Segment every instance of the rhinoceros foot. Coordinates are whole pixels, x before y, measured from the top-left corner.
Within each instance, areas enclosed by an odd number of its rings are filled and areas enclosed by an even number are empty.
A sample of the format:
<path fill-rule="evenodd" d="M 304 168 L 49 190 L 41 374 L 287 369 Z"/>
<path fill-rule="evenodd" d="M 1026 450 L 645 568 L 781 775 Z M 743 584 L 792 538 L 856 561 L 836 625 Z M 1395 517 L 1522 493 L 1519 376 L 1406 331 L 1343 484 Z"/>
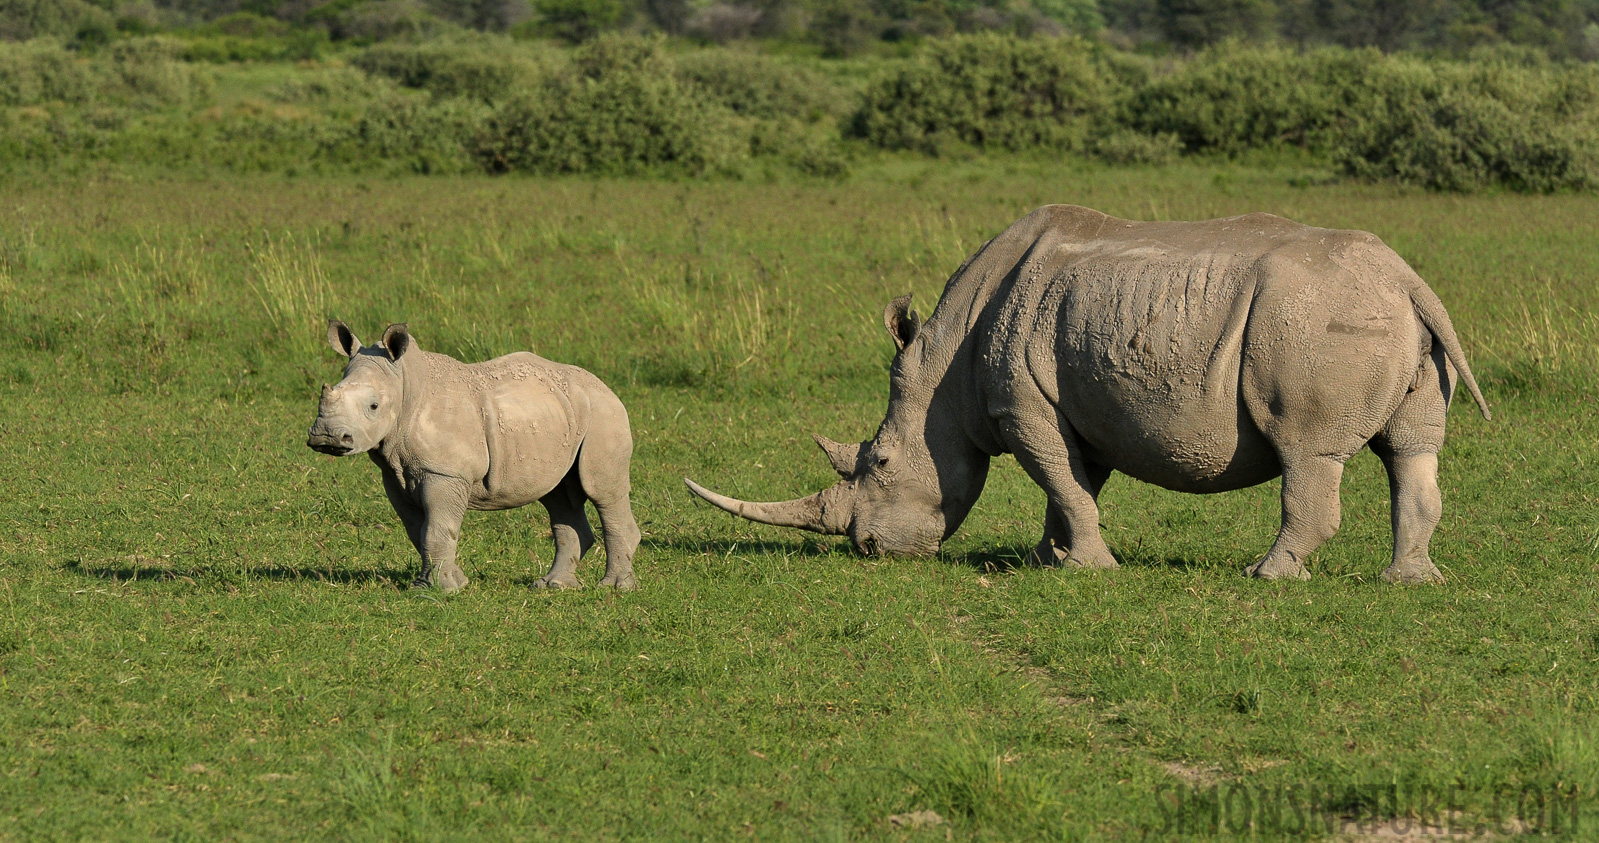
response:
<path fill-rule="evenodd" d="M 1248 576 L 1268 580 L 1310 580 L 1310 574 L 1301 561 L 1289 556 L 1276 556 L 1270 553 L 1266 557 L 1246 568 L 1244 573 Z"/>
<path fill-rule="evenodd" d="M 1042 567 L 1059 567 L 1105 569 L 1118 569 L 1119 564 L 1107 549 L 1101 548 L 1096 551 L 1072 549 L 1068 550 L 1047 539 L 1040 542 L 1029 555 L 1026 564 Z"/>
<path fill-rule="evenodd" d="M 553 572 L 534 581 L 532 587 L 538 589 L 551 589 L 556 590 L 579 589 L 584 586 L 573 573 L 557 574 Z"/>
<path fill-rule="evenodd" d="M 610 586 L 620 591 L 629 591 L 638 589 L 639 583 L 632 570 L 621 574 L 609 574 L 600 581 L 599 586 L 604 587 Z"/>
<path fill-rule="evenodd" d="M 1396 561 L 1379 575 L 1384 582 L 1407 585 L 1430 584 L 1443 584 L 1445 580 L 1442 574 L 1429 559 Z"/>

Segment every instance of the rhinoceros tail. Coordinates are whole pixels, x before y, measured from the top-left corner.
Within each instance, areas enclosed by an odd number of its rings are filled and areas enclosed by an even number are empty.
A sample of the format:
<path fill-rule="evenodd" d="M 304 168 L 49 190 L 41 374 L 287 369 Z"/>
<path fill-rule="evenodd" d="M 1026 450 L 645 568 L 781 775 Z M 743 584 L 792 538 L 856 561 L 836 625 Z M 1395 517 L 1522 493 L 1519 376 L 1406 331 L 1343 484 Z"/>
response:
<path fill-rule="evenodd" d="M 1425 283 L 1418 278 L 1416 283 L 1408 291 L 1418 317 L 1442 346 L 1448 359 L 1452 363 L 1464 384 L 1474 399 L 1485 419 L 1492 419 L 1490 409 L 1474 378 L 1450 319 L 1441 301 Z"/>

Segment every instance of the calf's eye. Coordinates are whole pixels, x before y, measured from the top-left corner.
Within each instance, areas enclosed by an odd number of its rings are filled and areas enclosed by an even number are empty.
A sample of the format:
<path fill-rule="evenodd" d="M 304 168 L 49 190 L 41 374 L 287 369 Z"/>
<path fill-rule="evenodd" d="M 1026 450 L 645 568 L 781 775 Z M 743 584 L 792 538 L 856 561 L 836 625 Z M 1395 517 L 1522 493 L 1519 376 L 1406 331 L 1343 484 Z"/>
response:
<path fill-rule="evenodd" d="M 377 403 L 373 403 L 369 406 L 371 410 L 377 410 L 379 405 Z"/>

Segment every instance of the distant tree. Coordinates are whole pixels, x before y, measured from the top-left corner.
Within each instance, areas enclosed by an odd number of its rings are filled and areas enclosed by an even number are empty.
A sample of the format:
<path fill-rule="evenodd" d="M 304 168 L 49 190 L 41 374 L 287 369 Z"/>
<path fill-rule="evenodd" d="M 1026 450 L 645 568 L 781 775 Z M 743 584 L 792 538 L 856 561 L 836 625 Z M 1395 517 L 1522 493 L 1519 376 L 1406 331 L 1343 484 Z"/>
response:
<path fill-rule="evenodd" d="M 819 7 L 815 10 L 810 26 L 810 33 L 822 47 L 826 54 L 834 56 L 852 55 L 859 52 L 872 42 L 877 40 L 884 31 L 888 22 L 884 16 L 872 7 L 858 0 L 821 0 Z"/>
<path fill-rule="evenodd" d="M 1303 43 L 1329 43 L 1352 47 L 1374 46 L 1386 52 L 1409 48 L 1442 46 L 1448 42 L 1450 26 L 1461 14 L 1459 4 L 1453 0 L 1308 0 L 1284 10 L 1282 25 L 1285 35 L 1291 40 Z"/>
<path fill-rule="evenodd" d="M 1105 28 L 1106 21 L 1096 0 L 1033 0 L 1032 6 L 1045 17 L 1058 23 L 1066 30 L 1075 34 L 1094 34 Z"/>
<path fill-rule="evenodd" d="M 1277 8 L 1268 0 L 1156 0 L 1156 13 L 1160 28 L 1168 41 L 1182 48 L 1195 48 L 1233 38 L 1248 40 L 1263 39 L 1275 33 Z"/>
<path fill-rule="evenodd" d="M 623 0 L 536 0 L 536 8 L 539 18 L 538 28 L 547 34 L 574 43 L 586 42 L 602 33 L 616 29 L 629 20 L 633 9 Z"/>

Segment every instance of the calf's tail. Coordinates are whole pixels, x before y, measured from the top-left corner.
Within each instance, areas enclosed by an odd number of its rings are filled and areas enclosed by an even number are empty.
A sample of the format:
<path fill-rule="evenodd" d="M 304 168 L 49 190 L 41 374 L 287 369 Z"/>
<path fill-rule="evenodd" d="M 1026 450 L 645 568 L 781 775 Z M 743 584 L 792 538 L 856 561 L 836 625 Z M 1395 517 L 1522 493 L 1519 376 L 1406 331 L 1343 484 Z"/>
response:
<path fill-rule="evenodd" d="M 1489 407 L 1474 378 L 1450 319 L 1441 301 L 1425 283 L 1417 279 L 1418 283 L 1411 285 L 1408 291 L 1415 311 L 1422 322 L 1442 346 L 1448 359 L 1454 366 L 1464 384 L 1474 399 L 1485 419 L 1492 419 Z"/>

